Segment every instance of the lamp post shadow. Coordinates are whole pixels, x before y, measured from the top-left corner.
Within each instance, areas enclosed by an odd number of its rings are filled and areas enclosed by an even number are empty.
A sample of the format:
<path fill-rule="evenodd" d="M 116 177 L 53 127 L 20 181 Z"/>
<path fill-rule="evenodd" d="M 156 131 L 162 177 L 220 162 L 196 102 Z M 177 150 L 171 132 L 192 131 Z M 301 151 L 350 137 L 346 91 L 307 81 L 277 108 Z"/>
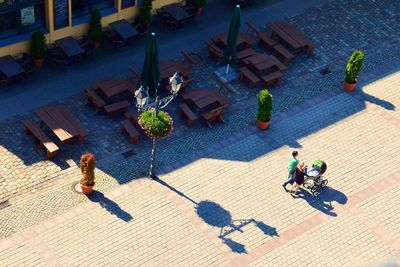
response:
<path fill-rule="evenodd" d="M 232 252 L 239 253 L 247 253 L 246 246 L 228 237 L 231 233 L 237 232 L 244 233 L 244 227 L 252 223 L 261 230 L 265 235 L 274 236 L 279 236 L 275 227 L 272 227 L 260 221 L 253 219 L 245 219 L 233 220 L 230 212 L 217 203 L 209 200 L 205 200 L 198 202 L 192 199 L 177 189 L 173 187 L 158 177 L 154 177 L 154 180 L 177 194 L 193 203 L 197 214 L 204 222 L 213 227 L 220 228 L 220 233 L 218 237 L 228 246 L 229 246 Z"/>

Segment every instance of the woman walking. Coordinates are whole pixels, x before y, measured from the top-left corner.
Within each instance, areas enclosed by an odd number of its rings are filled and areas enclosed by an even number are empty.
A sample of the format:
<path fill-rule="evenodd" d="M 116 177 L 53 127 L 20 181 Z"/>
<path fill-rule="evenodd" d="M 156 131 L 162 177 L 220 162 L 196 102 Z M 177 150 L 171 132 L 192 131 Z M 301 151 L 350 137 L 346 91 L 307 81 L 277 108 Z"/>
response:
<path fill-rule="evenodd" d="M 292 187 L 289 192 L 292 193 L 297 194 L 298 191 L 300 187 L 300 185 L 302 185 L 304 181 L 304 176 L 306 172 L 306 168 L 303 166 L 305 165 L 304 162 L 300 162 L 296 168 L 294 174 L 293 173 L 294 183 Z"/>

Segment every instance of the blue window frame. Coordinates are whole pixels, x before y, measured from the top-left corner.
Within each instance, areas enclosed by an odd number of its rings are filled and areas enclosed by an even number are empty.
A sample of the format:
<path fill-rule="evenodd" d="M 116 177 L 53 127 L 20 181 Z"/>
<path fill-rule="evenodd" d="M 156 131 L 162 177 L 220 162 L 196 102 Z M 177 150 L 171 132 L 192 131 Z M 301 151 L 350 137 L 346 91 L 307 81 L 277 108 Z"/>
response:
<path fill-rule="evenodd" d="M 71 0 L 72 6 L 72 19 L 84 16 L 86 16 L 91 13 L 92 10 L 95 9 L 102 10 L 110 8 L 114 8 L 114 0 Z"/>

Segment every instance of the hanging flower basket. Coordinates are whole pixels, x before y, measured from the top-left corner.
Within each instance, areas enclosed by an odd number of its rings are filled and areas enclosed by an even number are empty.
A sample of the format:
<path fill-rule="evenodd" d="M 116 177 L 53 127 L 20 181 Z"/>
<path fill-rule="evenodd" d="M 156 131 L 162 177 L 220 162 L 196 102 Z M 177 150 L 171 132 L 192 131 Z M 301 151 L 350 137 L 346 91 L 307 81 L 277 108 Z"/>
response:
<path fill-rule="evenodd" d="M 139 115 L 138 122 L 139 125 L 151 139 L 160 140 L 166 137 L 172 133 L 173 129 L 173 121 L 167 112 L 159 111 L 158 117 L 156 114 L 155 109 L 151 109 L 146 111 Z"/>

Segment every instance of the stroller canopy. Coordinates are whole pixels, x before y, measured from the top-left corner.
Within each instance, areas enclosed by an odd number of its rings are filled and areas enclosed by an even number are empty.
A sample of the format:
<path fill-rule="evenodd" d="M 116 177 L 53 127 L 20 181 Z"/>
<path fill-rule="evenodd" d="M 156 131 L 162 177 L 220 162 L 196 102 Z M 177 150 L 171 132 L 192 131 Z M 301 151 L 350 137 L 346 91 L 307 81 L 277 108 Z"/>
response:
<path fill-rule="evenodd" d="M 317 160 L 313 162 L 312 165 L 314 167 L 319 169 L 320 170 L 320 174 L 326 173 L 325 172 L 327 168 L 327 164 L 323 161 L 321 160 Z"/>

